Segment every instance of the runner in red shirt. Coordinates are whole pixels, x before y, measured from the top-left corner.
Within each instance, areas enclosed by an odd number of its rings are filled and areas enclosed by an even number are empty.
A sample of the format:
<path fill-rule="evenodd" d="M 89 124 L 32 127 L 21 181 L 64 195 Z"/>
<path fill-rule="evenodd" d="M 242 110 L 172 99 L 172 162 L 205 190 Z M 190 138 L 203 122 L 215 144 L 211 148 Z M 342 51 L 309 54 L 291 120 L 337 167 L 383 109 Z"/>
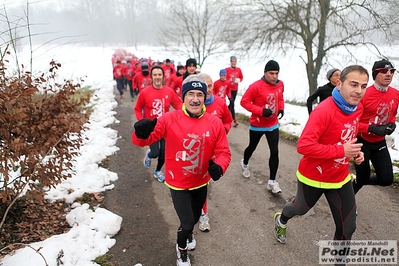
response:
<path fill-rule="evenodd" d="M 164 138 L 166 143 L 165 158 L 165 184 L 169 187 L 173 204 L 179 220 L 176 249 L 178 266 L 191 266 L 188 250 L 196 248 L 196 241 L 193 234 L 193 230 L 201 215 L 201 209 L 206 199 L 208 187 L 211 178 L 215 181 L 219 180 L 227 170 L 231 159 L 231 153 L 223 124 L 220 119 L 206 112 L 204 104 L 207 93 L 207 84 L 197 75 L 192 75 L 185 79 L 182 92 L 183 104 L 182 109 L 166 113 L 157 120 L 143 119 L 136 122 L 134 126 L 135 130 L 132 134 L 132 143 L 142 147 Z"/>
<path fill-rule="evenodd" d="M 207 112 L 221 119 L 226 131 L 226 135 L 230 131 L 232 124 L 233 120 L 229 109 L 224 98 L 221 98 L 213 93 L 213 89 L 214 85 L 212 79 L 208 74 L 204 73 L 200 73 L 198 76 L 203 78 L 207 85 L 207 97 L 205 101 L 206 111 Z M 201 232 L 207 232 L 211 230 L 211 227 L 209 221 L 209 217 L 207 205 L 207 199 L 202 209 L 202 213 L 198 225 Z"/>
<path fill-rule="evenodd" d="M 132 102 L 135 95 L 135 93 L 133 87 L 133 79 L 136 73 L 136 69 L 134 65 L 132 65 L 130 61 L 127 61 L 127 66 L 126 70 L 125 75 L 129 89 L 132 100 Z"/>
<path fill-rule="evenodd" d="M 133 86 L 137 92 L 138 93 L 143 89 L 151 84 L 151 77 L 149 73 L 149 70 L 148 63 L 144 62 L 141 65 L 141 69 L 138 73 L 137 71 L 136 74 L 134 77 L 133 82 Z"/>
<path fill-rule="evenodd" d="M 227 77 L 226 76 L 228 83 L 229 81 L 229 86 L 231 93 L 229 108 L 233 118 L 233 125 L 234 127 L 238 126 L 238 122 L 236 121 L 235 112 L 235 101 L 237 94 L 238 89 L 238 85 L 243 79 L 243 75 L 241 70 L 237 65 L 237 59 L 234 55 L 230 57 L 230 62 L 231 66 L 227 68 L 226 67 Z"/>
<path fill-rule="evenodd" d="M 314 206 L 323 194 L 328 202 L 335 226 L 334 240 L 350 240 L 356 228 L 356 203 L 349 170 L 349 164 L 352 157 L 357 166 L 364 161 L 364 154 L 361 150 L 362 144 L 356 143 L 359 126 L 359 121 L 363 112 L 363 106 L 360 102 L 365 94 L 369 76 L 367 71 L 363 66 L 353 65 L 343 69 L 337 83 L 337 87 L 333 90 L 332 95 L 318 105 L 311 113 L 298 141 L 297 150 L 304 157 L 300 160 L 297 172 L 297 193 L 293 201 L 285 204 L 281 212 L 276 212 L 274 216 L 274 234 L 277 240 L 282 244 L 286 243 L 286 232 L 288 220 L 298 215 L 304 215 Z"/>
<path fill-rule="evenodd" d="M 117 59 L 116 64 L 113 68 L 113 76 L 116 82 L 118 92 L 119 92 L 121 100 L 123 98 L 123 94 L 124 80 L 123 73 L 124 69 L 122 65 L 120 60 L 118 60 Z"/>
<path fill-rule="evenodd" d="M 364 111 L 361 117 L 360 122 L 358 138 L 358 142 L 363 144 L 362 149 L 365 155 L 365 159 L 363 163 L 355 166 L 356 170 L 356 179 L 353 183 L 355 194 L 365 185 L 369 185 L 388 186 L 392 184 L 393 180 L 393 169 L 392 162 L 386 141 L 385 136 L 393 133 L 396 127 L 396 119 L 399 102 L 399 91 L 390 86 L 396 70 L 390 61 L 384 59 L 374 63 L 372 70 L 372 76 L 374 80 L 374 84 L 367 88 L 366 94 L 361 101 L 364 107 Z M 375 173 L 371 174 L 370 161 L 375 169 Z"/>
<path fill-rule="evenodd" d="M 154 119 L 160 117 L 170 110 L 170 105 L 176 110 L 181 109 L 182 103 L 180 99 L 174 91 L 169 87 L 164 85 L 163 74 L 163 69 L 159 66 L 154 66 L 151 70 L 151 78 L 152 84 L 141 90 L 134 108 L 134 110 L 137 120 L 140 120 L 144 118 Z M 151 144 L 150 148 L 147 152 L 143 161 L 145 167 L 148 168 L 151 166 L 151 159 L 158 158 L 158 162 L 155 170 L 154 171 L 154 176 L 160 182 L 164 182 L 164 174 L 160 171 L 164 164 L 165 156 L 165 143 L 164 138 Z"/>
<path fill-rule="evenodd" d="M 177 68 L 176 74 L 172 75 L 171 79 L 170 80 L 170 86 L 176 93 L 180 98 L 181 94 L 181 90 L 183 81 L 184 67 L 183 65 L 178 65 Z"/>
<path fill-rule="evenodd" d="M 225 99 L 227 96 L 229 100 L 231 97 L 231 93 L 229 83 L 226 79 L 226 75 L 227 73 L 225 69 L 221 69 L 219 74 L 220 78 L 220 79 L 214 82 L 213 94 Z"/>
<path fill-rule="evenodd" d="M 250 119 L 249 136 L 249 143 L 244 152 L 241 164 L 244 178 L 249 178 L 250 174 L 248 164 L 262 137 L 265 136 L 269 147 L 270 155 L 268 162 L 269 170 L 269 178 L 267 188 L 271 192 L 276 194 L 282 192 L 278 182 L 276 180 L 277 172 L 279 164 L 279 152 L 278 148 L 279 140 L 279 125 L 278 120 L 284 116 L 284 83 L 278 77 L 280 68 L 278 63 L 273 60 L 269 60 L 265 66 L 263 78 L 251 84 L 244 94 L 241 99 L 241 106 L 251 113 Z"/>
<path fill-rule="evenodd" d="M 170 80 L 172 76 L 175 72 L 175 70 L 172 64 L 170 59 L 166 59 L 165 61 L 166 62 L 162 64 L 162 68 L 164 72 L 164 81 L 167 86 L 170 86 Z"/>

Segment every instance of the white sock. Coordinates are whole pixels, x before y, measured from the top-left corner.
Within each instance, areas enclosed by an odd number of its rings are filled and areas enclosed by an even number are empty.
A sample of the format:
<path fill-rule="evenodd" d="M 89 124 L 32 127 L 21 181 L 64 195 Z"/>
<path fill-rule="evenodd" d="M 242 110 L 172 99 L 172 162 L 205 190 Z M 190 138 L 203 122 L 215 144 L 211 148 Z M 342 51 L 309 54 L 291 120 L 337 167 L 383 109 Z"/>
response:
<path fill-rule="evenodd" d="M 269 179 L 268 184 L 272 184 L 276 181 L 274 180 L 270 180 Z"/>

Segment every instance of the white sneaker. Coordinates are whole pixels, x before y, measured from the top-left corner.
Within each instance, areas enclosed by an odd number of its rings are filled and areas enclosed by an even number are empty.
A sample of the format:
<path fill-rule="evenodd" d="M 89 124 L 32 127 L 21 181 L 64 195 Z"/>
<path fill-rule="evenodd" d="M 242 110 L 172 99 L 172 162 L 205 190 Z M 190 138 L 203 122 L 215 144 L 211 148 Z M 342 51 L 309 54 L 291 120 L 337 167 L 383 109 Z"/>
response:
<path fill-rule="evenodd" d="M 196 241 L 194 237 L 194 234 L 191 234 L 188 239 L 187 242 L 187 249 L 190 250 L 194 250 L 196 247 Z"/>
<path fill-rule="evenodd" d="M 275 194 L 282 193 L 282 191 L 277 181 L 273 182 L 275 183 L 268 183 L 267 185 L 267 189 L 270 191 Z"/>
<path fill-rule="evenodd" d="M 199 220 L 199 229 L 203 232 L 207 232 L 211 230 L 211 227 L 209 223 L 209 219 L 208 214 L 204 214 L 203 216 L 202 214 Z"/>
<path fill-rule="evenodd" d="M 242 173 L 245 178 L 249 178 L 250 177 L 250 173 L 248 165 L 244 165 L 243 159 L 242 158 L 241 163 Z"/>
<path fill-rule="evenodd" d="M 191 263 L 188 254 L 188 250 L 187 248 L 183 250 L 179 249 L 178 244 L 176 244 L 177 259 L 176 264 L 178 266 L 191 266 Z"/>

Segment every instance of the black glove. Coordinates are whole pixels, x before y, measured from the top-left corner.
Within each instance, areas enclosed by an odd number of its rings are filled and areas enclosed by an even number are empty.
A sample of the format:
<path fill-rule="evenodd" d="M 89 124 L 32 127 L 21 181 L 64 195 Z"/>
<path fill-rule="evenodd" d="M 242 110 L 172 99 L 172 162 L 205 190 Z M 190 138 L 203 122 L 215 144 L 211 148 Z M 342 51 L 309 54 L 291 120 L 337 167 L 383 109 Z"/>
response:
<path fill-rule="evenodd" d="M 220 166 L 217 164 L 211 159 L 207 162 L 209 163 L 208 171 L 212 179 L 215 181 L 219 180 L 222 175 L 223 175 L 221 166 Z"/>
<path fill-rule="evenodd" d="M 370 132 L 380 136 L 385 136 L 386 134 L 387 129 L 387 125 L 375 125 L 371 124 L 370 126 L 369 124 L 368 132 Z"/>
<path fill-rule="evenodd" d="M 278 113 L 278 119 L 281 119 L 284 115 L 284 110 L 279 110 Z"/>
<path fill-rule="evenodd" d="M 143 118 L 135 123 L 134 125 L 135 131 L 137 138 L 142 139 L 147 139 L 151 133 L 154 129 L 157 122 L 157 118 L 155 118 L 152 120 L 147 118 Z"/>
<path fill-rule="evenodd" d="M 263 111 L 263 116 L 266 117 L 270 117 L 272 114 L 272 110 L 268 108 L 264 108 Z"/>
<path fill-rule="evenodd" d="M 395 122 L 391 122 L 393 123 L 389 123 L 387 126 L 385 134 L 386 132 L 386 135 L 390 135 L 395 131 L 396 127 L 396 123 Z"/>

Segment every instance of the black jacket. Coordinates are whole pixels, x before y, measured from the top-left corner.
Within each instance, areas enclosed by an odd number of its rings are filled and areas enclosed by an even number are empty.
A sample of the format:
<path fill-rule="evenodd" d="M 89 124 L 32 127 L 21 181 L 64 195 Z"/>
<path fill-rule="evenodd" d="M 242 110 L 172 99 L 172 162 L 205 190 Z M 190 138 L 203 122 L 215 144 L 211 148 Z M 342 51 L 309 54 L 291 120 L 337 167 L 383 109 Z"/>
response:
<path fill-rule="evenodd" d="M 314 93 L 308 97 L 307 102 L 308 113 L 310 114 L 312 110 L 312 106 L 315 99 L 319 97 L 319 103 L 326 99 L 333 94 L 332 93 L 332 92 L 335 87 L 331 82 L 328 83 L 320 87 L 318 87 Z"/>

